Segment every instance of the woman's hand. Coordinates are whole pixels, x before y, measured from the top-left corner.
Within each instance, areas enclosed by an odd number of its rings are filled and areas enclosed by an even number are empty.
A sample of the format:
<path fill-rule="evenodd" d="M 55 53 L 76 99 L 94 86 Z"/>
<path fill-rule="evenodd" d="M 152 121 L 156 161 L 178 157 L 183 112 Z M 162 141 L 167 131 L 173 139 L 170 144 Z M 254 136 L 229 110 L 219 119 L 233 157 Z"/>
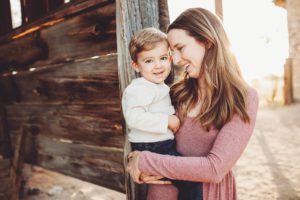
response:
<path fill-rule="evenodd" d="M 130 175 L 134 181 L 135 182 L 141 184 L 144 182 L 139 178 L 141 177 L 141 173 L 139 169 L 138 170 L 138 165 L 139 153 L 141 152 L 137 151 L 132 151 L 134 152 L 130 152 L 128 156 L 127 171 Z"/>
<path fill-rule="evenodd" d="M 158 179 L 164 178 L 162 176 L 146 175 L 141 173 L 139 169 L 138 168 L 138 163 L 140 151 L 134 151 L 130 153 L 129 152 L 128 158 L 127 171 L 131 176 L 135 182 L 140 184 L 144 183 L 151 184 L 171 184 L 171 182 L 169 181 L 164 181 Z"/>
<path fill-rule="evenodd" d="M 144 183 L 149 184 L 171 184 L 171 181 L 167 181 L 159 180 L 163 178 L 162 176 L 158 176 L 150 175 L 141 174 L 141 177 L 140 178 Z"/>

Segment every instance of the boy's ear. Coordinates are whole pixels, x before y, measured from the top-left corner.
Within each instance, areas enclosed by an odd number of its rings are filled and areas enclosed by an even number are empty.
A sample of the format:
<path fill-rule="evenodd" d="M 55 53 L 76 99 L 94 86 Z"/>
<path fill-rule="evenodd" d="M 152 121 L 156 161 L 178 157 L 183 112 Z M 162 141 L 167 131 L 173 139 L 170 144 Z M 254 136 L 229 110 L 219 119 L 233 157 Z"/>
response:
<path fill-rule="evenodd" d="M 139 74 L 140 70 L 136 62 L 132 61 L 131 64 L 132 68 L 137 72 L 138 72 Z"/>

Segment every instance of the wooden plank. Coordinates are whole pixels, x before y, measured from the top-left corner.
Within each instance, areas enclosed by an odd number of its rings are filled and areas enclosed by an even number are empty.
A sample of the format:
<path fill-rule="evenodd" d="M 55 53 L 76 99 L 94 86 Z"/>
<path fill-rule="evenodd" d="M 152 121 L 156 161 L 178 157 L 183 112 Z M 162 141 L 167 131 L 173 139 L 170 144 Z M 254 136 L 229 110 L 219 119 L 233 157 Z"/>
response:
<path fill-rule="evenodd" d="M 36 162 L 32 163 L 43 167 L 52 170 L 68 175 L 113 189 L 124 192 L 124 185 L 123 152 L 123 148 L 112 148 L 100 147 L 82 144 L 74 144 L 51 139 L 43 136 L 37 136 L 36 141 Z"/>
<path fill-rule="evenodd" d="M 41 135 L 32 135 L 30 130 L 29 130 L 24 153 L 25 162 L 36 165 L 58 172 L 87 181 L 103 186 L 123 192 L 124 192 L 124 178 L 123 155 L 123 148 L 105 147 L 75 143 L 70 143 L 70 141 L 57 139 Z"/>
<path fill-rule="evenodd" d="M 39 68 L 29 70 L 25 72 L 21 72 L 16 75 L 9 75 L 0 79 L 0 90 L 2 85 L 6 103 L 20 102 L 25 103 L 33 103 L 78 104 L 91 104 L 103 103 L 112 99 L 114 101 L 119 101 L 120 96 L 119 91 L 119 85 L 117 67 L 117 55 L 112 54 L 107 56 L 98 56 L 98 58 L 88 59 L 83 59 L 79 61 L 63 64 L 51 65 Z M 5 88 L 11 88 L 8 90 Z"/>
<path fill-rule="evenodd" d="M 25 141 L 27 135 L 27 131 L 26 129 L 22 129 L 21 133 L 18 135 L 16 143 L 16 147 L 14 153 L 13 159 L 12 166 L 10 169 L 10 176 L 9 180 L 10 192 L 11 200 L 19 200 L 19 192 L 21 187 L 22 175 L 22 170 L 24 161 L 24 157 Z"/>
<path fill-rule="evenodd" d="M 0 159 L 0 191 L 0 200 L 1 198 L 1 194 L 6 196 L 9 192 L 9 175 L 11 164 L 11 160 L 9 159 Z"/>
<path fill-rule="evenodd" d="M 115 4 L 111 3 L 103 7 L 87 12 L 80 13 L 80 15 L 69 18 L 63 18 L 58 22 L 49 23 L 46 25 L 41 25 L 32 29 L 33 32 L 29 32 L 23 36 L 17 39 L 7 41 L 0 46 L 0 71 L 8 71 L 8 69 L 16 69 L 32 67 L 36 67 L 54 64 L 69 62 L 78 58 L 86 58 L 95 56 L 108 54 L 116 52 L 116 39 L 115 8 Z M 27 48 L 27 52 L 23 50 Z"/>
<path fill-rule="evenodd" d="M 11 156 L 12 154 L 9 137 L 8 133 L 7 128 L 6 116 L 4 112 L 3 107 L 2 108 L 0 104 L 0 159 L 3 158 L 7 158 Z"/>
<path fill-rule="evenodd" d="M 134 0 L 130 1 L 122 0 L 117 0 L 116 3 L 117 36 L 118 63 L 119 80 L 121 92 L 123 91 L 132 79 L 136 77 L 133 71 L 130 66 L 130 58 L 128 50 L 128 44 L 133 34 L 137 31 L 143 28 L 150 27 L 160 27 L 159 22 L 159 12 L 164 13 L 169 11 L 164 11 L 162 6 L 161 11 L 159 11 L 159 7 L 158 0 Z M 125 173 L 125 184 L 127 199 L 134 200 L 134 199 L 141 200 L 146 198 L 144 191 L 146 190 L 140 190 L 144 192 L 139 193 L 138 185 L 134 184 L 127 173 Z M 124 166 L 127 166 L 127 155 L 131 150 L 130 145 L 127 138 L 127 132 L 128 130 L 123 121 L 123 129 L 125 133 L 124 160 Z M 166 5 L 164 8 L 168 8 Z"/>
<path fill-rule="evenodd" d="M 124 144 L 124 138 L 121 126 L 121 121 L 120 106 L 116 107 L 119 103 L 110 102 L 112 103 L 83 105 L 64 105 L 42 104 L 18 104 L 7 106 L 7 112 L 8 126 L 11 135 L 16 134 L 24 126 L 29 126 L 32 135 L 46 135 L 53 138 L 63 139 L 78 143 L 91 144 L 99 146 L 116 147 L 122 148 Z"/>
<path fill-rule="evenodd" d="M 67 4 L 65 4 L 58 10 L 56 12 L 50 13 L 46 16 L 27 25 L 21 27 L 15 30 L 4 36 L 0 37 L 0 44 L 9 41 L 16 36 L 29 31 L 27 30 L 32 30 L 36 31 L 40 29 L 37 27 L 47 27 L 48 22 L 52 22 L 62 18 L 68 18 L 73 17 L 85 11 L 87 11 L 99 8 L 104 7 L 110 4 L 114 4 L 114 0 L 75 0 L 73 1 L 72 1 Z"/>
<path fill-rule="evenodd" d="M 11 160 L 9 159 L 0 159 L 0 178 L 5 177 L 7 177 L 9 175 L 9 171 L 11 164 Z"/>
<path fill-rule="evenodd" d="M 8 130 L 8 126 L 6 114 L 4 101 L 2 95 L 3 94 L 1 94 L 0 99 L 0 160 L 4 158 L 9 158 L 12 156 L 12 152 L 11 143 Z M 2 92 L 0 89 L 1 93 L 2 93 Z M 0 88 L 1 89 L 1 85 Z"/>
<path fill-rule="evenodd" d="M 39 35 L 33 34 L 25 37 L 21 39 L 11 41 L 8 43 L 0 45 L 0 73 L 8 69 L 14 70 L 18 68 L 19 67 L 28 65 L 36 61 L 37 60 L 42 60 L 46 58 L 48 52 L 46 43 L 45 43 L 40 39 Z"/>
<path fill-rule="evenodd" d="M 0 22 L 1 26 L 0 31 L 0 35 L 3 35 L 7 33 L 12 30 L 12 23 L 11 12 L 10 1 L 8 0 L 1 0 L 0 3 Z"/>

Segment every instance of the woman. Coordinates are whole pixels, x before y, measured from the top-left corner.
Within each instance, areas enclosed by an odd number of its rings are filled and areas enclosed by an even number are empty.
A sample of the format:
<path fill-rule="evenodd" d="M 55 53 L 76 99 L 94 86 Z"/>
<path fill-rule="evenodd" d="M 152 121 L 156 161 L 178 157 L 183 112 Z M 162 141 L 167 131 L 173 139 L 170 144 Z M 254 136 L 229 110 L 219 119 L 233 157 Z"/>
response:
<path fill-rule="evenodd" d="M 258 104 L 258 96 L 255 90 L 249 87 L 242 77 L 237 63 L 234 56 L 230 51 L 230 44 L 221 22 L 216 16 L 207 10 L 200 8 L 192 8 L 183 12 L 168 28 L 168 39 L 172 52 L 173 63 L 184 69 L 186 74 L 184 79 L 173 85 L 171 89 L 171 97 L 182 124 L 176 135 L 177 149 L 184 157 L 161 155 L 145 151 L 141 152 L 135 151 L 129 155 L 130 161 L 127 168 L 134 180 L 139 183 L 157 183 L 149 186 L 148 199 L 167 200 L 177 199 L 177 190 L 171 185 L 167 185 L 158 178 L 164 177 L 181 180 L 203 182 L 203 200 L 233 200 L 237 199 L 234 175 L 231 170 L 243 152 L 252 134 L 256 119 Z"/>

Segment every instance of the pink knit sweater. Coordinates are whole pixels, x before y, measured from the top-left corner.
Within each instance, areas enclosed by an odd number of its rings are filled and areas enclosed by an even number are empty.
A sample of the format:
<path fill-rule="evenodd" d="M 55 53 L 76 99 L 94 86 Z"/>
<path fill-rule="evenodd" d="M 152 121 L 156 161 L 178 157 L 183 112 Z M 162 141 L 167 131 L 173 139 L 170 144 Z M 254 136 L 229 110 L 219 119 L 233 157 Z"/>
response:
<path fill-rule="evenodd" d="M 241 155 L 245 148 L 252 134 L 255 124 L 258 105 L 258 97 L 257 92 L 253 89 L 249 89 L 248 100 L 248 113 L 251 119 L 250 123 L 244 123 L 238 116 L 234 116 L 232 120 L 229 122 L 220 130 L 213 129 L 206 133 L 200 123 L 193 122 L 193 118 L 188 117 L 183 123 L 176 135 L 177 145 L 177 150 L 186 157 L 178 157 L 165 155 L 161 155 L 146 151 L 140 154 L 139 163 L 139 168 L 144 174 L 159 175 L 174 179 L 183 180 L 203 182 L 203 195 L 204 200 L 237 200 L 235 181 L 234 176 L 231 170 L 234 165 Z M 177 200 L 177 189 L 171 185 L 150 185 L 148 195 L 148 200 Z"/>

